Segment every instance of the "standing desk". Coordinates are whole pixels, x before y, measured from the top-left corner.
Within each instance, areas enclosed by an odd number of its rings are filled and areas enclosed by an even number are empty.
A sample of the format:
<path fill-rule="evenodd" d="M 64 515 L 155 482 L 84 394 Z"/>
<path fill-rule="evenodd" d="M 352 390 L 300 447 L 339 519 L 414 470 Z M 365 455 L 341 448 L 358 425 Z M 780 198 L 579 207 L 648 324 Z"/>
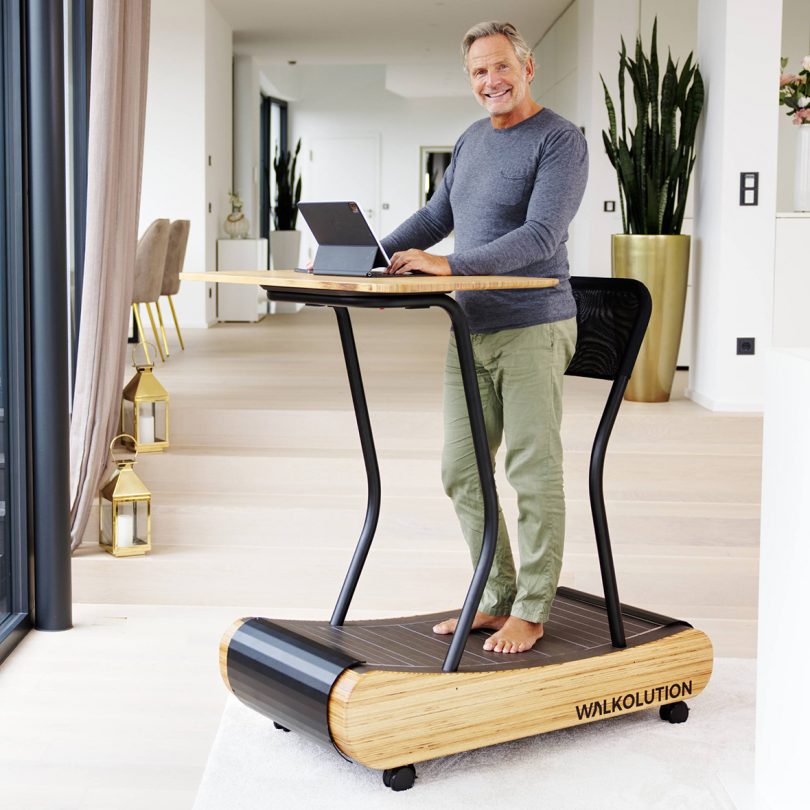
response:
<path fill-rule="evenodd" d="M 368 480 L 367 512 L 357 547 L 330 621 L 332 627 L 343 624 L 376 530 L 380 509 L 380 476 L 358 358 L 348 307 L 420 309 L 437 307 L 447 312 L 455 333 L 478 470 L 482 487 L 485 517 L 482 551 L 442 668 L 446 672 L 456 672 L 465 649 L 471 626 L 491 568 L 497 539 L 497 497 L 466 317 L 459 306 L 448 294 L 455 291 L 548 288 L 558 285 L 556 279 L 513 276 L 433 276 L 429 275 L 364 277 L 326 276 L 287 270 L 259 271 L 251 270 L 210 273 L 181 273 L 182 280 L 260 286 L 266 290 L 270 300 L 332 307 L 336 314 Z"/>
<path fill-rule="evenodd" d="M 680 698 L 697 695 L 710 680 L 712 656 L 710 639 L 687 623 L 619 603 L 601 495 L 601 465 L 607 440 L 628 374 L 614 384 L 595 444 L 596 471 L 591 478 L 592 509 L 597 490 L 601 528 L 596 530 L 605 598 L 559 587 L 542 643 L 524 654 L 504 655 L 481 650 L 481 636 L 468 644 L 471 625 L 493 561 L 497 536 L 497 498 L 467 323 L 460 306 L 447 294 L 456 290 L 511 289 L 554 286 L 557 280 L 507 276 L 420 276 L 354 277 L 319 276 L 291 271 L 233 271 L 214 274 L 183 273 L 183 280 L 263 286 L 271 300 L 332 307 L 336 314 L 368 480 L 368 497 L 364 526 L 329 623 L 248 618 L 237 621 L 224 637 L 219 651 L 223 680 L 240 700 L 273 720 L 279 729 L 298 731 L 369 767 L 384 769 L 383 782 L 395 790 L 408 789 L 415 778 L 414 762 L 656 706 L 664 719 L 683 723 L 689 710 Z M 377 621 L 343 623 L 376 530 L 380 507 L 379 470 L 349 313 L 352 308 L 440 308 L 449 316 L 456 339 L 485 513 L 482 549 L 453 636 L 435 636 L 430 627 L 446 613 Z M 635 348 L 637 353 L 650 310 L 645 310 Z M 595 280 L 599 285 L 638 284 L 624 280 Z"/>

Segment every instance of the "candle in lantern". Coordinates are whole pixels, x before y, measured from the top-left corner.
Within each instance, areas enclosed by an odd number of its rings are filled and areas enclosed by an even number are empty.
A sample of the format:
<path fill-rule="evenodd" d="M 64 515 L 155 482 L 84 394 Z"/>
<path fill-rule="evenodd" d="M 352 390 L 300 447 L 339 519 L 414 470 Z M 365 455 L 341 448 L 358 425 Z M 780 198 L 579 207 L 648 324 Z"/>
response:
<path fill-rule="evenodd" d="M 123 514 L 119 512 L 116 522 L 116 544 L 120 547 L 134 545 L 134 516 L 131 514 Z"/>
<path fill-rule="evenodd" d="M 153 409 L 151 405 L 140 405 L 138 411 L 138 440 L 139 444 L 152 444 L 155 440 L 155 421 Z"/>

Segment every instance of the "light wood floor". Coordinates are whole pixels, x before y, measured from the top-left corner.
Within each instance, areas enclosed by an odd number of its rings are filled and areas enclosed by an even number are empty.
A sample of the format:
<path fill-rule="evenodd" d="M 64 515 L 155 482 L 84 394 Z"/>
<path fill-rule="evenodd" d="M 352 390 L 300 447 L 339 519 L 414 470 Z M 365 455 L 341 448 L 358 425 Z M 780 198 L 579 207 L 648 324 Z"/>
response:
<path fill-rule="evenodd" d="M 74 560 L 75 630 L 60 634 L 31 633 L 0 670 L 0 778 L 14 808 L 190 808 L 227 694 L 217 673 L 217 641 L 233 619 L 245 613 L 295 618 L 328 618 L 361 525 L 365 506 L 365 478 L 334 318 L 330 310 L 308 309 L 296 315 L 278 315 L 254 325 L 231 324 L 185 334 L 187 350 L 173 349 L 170 359 L 155 372 L 171 394 L 172 448 L 164 455 L 142 456 L 137 469 L 154 494 L 154 551 L 146 558 L 115 559 L 98 549 L 92 526 Z M 687 375 L 678 373 L 673 401 L 657 405 L 624 403 L 611 443 L 605 472 L 607 503 L 622 601 L 691 621 L 711 636 L 718 656 L 755 655 L 760 478 L 761 420 L 757 415 L 715 415 L 682 398 Z M 378 534 L 349 618 L 431 612 L 460 604 L 471 575 L 466 550 L 439 481 L 441 371 L 448 327 L 442 314 L 430 311 L 363 311 L 353 316 L 381 465 L 383 508 Z M 604 382 L 566 380 L 564 434 L 568 522 L 563 584 L 598 593 L 599 579 L 587 497 L 587 457 L 606 391 Z M 514 526 L 516 501 L 499 471 L 498 485 L 507 519 Z"/>

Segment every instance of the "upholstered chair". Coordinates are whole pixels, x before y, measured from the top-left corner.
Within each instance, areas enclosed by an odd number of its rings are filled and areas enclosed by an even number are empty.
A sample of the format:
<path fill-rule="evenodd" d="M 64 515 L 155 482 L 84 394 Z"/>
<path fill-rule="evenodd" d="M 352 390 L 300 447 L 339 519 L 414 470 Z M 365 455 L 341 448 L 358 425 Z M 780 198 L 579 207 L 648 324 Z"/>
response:
<path fill-rule="evenodd" d="M 160 295 L 167 296 L 181 349 L 184 350 L 184 343 L 173 303 L 172 296 L 178 293 L 180 285 L 180 280 L 179 276 L 183 268 L 190 228 L 190 220 L 176 220 L 171 223 L 168 246 Z M 165 329 L 163 323 L 162 315 L 158 301 L 156 305 L 160 327 L 165 339 Z M 166 349 L 168 355 L 168 347 Z"/>
<path fill-rule="evenodd" d="M 150 304 L 157 301 L 161 290 L 170 234 L 170 222 L 167 218 L 153 221 L 138 241 L 136 256 L 135 275 L 132 306 L 139 332 L 141 342 L 147 361 L 151 363 L 140 316 L 140 303 L 145 304 L 151 323 L 157 347 L 162 360 L 165 360 L 164 349 L 161 345 Z"/>

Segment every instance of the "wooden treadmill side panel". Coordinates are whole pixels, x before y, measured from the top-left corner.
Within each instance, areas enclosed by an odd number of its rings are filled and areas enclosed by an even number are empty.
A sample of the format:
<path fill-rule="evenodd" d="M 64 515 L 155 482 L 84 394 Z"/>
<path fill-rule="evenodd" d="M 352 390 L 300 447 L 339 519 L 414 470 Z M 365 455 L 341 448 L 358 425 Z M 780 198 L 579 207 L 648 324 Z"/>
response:
<path fill-rule="evenodd" d="M 228 651 L 231 640 L 240 627 L 248 620 L 244 618 L 239 618 L 232 623 L 221 639 L 219 649 L 219 667 L 221 676 L 228 690 L 233 692 L 228 673 L 228 664 L 227 666 Z"/>
<path fill-rule="evenodd" d="M 329 699 L 329 728 L 336 746 L 348 757 L 368 767 L 383 769 L 417 762 L 657 706 L 697 696 L 707 684 L 713 668 L 712 644 L 704 633 L 691 628 L 659 640 L 594 657 L 560 664 L 488 673 L 413 673 L 377 670 L 348 670 L 336 681 Z"/>

